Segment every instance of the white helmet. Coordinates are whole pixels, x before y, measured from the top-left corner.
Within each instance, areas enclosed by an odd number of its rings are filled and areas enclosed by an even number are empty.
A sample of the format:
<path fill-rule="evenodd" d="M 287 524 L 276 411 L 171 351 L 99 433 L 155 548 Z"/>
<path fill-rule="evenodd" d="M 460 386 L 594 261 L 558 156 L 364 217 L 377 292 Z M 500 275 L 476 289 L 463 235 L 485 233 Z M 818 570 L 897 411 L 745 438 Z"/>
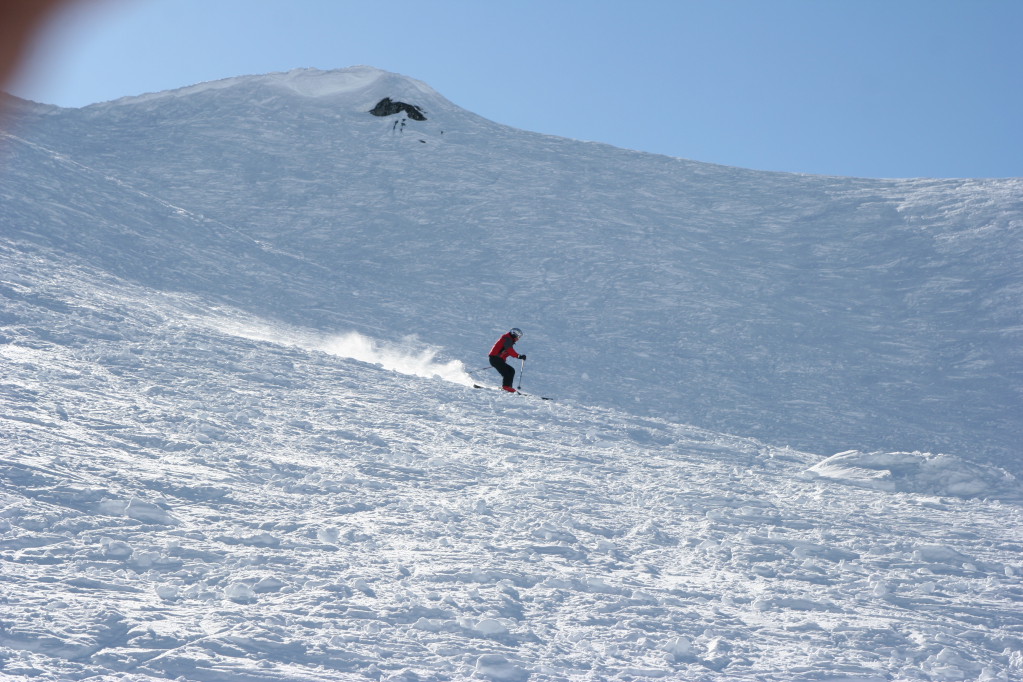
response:
<path fill-rule="evenodd" d="M 523 336 L 523 334 L 522 330 L 516 327 L 517 328 L 512 328 L 509 333 L 515 338 L 517 339 Z"/>

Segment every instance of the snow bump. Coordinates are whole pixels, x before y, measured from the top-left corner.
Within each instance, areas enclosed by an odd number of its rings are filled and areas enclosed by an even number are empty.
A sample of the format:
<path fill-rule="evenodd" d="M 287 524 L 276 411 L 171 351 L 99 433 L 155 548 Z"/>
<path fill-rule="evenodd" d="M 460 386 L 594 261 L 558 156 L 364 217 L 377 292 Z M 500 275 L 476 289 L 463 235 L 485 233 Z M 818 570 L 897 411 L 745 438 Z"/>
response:
<path fill-rule="evenodd" d="M 865 452 L 850 450 L 833 455 L 806 470 L 809 476 L 859 486 L 893 492 L 913 492 L 966 498 L 1003 495 L 1018 497 L 1023 492 L 1017 479 L 1010 473 L 998 467 L 970 462 L 951 455 L 916 452 Z"/>

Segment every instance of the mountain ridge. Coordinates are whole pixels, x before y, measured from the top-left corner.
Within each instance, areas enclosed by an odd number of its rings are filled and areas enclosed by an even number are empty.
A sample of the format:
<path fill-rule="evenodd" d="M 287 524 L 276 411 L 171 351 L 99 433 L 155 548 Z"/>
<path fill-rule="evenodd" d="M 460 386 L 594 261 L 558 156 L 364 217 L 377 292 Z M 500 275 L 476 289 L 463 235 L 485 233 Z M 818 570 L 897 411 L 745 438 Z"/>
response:
<path fill-rule="evenodd" d="M 423 82 L 368 66 L 355 66 L 343 69 L 323 70 L 312 68 L 296 68 L 288 71 L 223 78 L 174 89 L 119 98 L 106 102 L 95 103 L 81 108 L 88 109 L 115 106 L 131 106 L 153 102 L 166 98 L 186 97 L 203 92 L 221 90 L 241 86 L 281 89 L 306 98 L 316 99 L 331 98 L 340 95 L 352 96 L 361 91 L 396 91 L 406 96 L 413 95 L 433 101 L 443 100 L 442 96 Z"/>

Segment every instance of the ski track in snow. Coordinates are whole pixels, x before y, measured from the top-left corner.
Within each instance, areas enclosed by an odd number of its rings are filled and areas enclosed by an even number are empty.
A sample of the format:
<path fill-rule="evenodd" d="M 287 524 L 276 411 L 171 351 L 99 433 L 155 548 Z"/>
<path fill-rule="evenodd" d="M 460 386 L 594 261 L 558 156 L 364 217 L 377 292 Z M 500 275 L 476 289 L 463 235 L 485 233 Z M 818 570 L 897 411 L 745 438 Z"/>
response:
<path fill-rule="evenodd" d="M 1003 472 L 947 458 L 923 473 L 905 469 L 928 455 L 843 453 L 830 458 L 571 401 L 543 402 L 403 374 L 329 353 L 308 336 L 224 309 L 204 318 L 202 302 L 92 279 L 91 273 L 64 271 L 78 287 L 54 289 L 46 262 L 22 262 L 18 282 L 8 278 L 4 328 L 0 458 L 0 670 L 12 679 L 225 680 L 574 680 L 757 680 L 1016 679 L 1023 673 L 1020 488 Z M 876 476 L 864 483 L 849 472 L 888 471 Z"/>

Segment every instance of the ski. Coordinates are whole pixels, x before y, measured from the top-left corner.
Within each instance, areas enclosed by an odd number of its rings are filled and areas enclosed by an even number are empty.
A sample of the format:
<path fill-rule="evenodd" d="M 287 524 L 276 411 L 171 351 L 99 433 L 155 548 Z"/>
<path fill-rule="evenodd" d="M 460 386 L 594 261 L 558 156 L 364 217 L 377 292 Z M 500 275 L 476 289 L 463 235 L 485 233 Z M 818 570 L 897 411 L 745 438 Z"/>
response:
<path fill-rule="evenodd" d="M 553 400 L 553 398 L 526 393 L 519 390 L 517 390 L 513 393 L 527 397 L 537 398 L 543 400 Z M 493 387 L 473 383 L 473 387 L 478 389 L 497 390 L 501 390 Z"/>
<path fill-rule="evenodd" d="M 531 394 L 527 393 L 517 390 L 516 393 L 527 397 L 538 398 L 542 400 L 553 400 L 553 398 L 548 397 L 544 396 Z"/>

